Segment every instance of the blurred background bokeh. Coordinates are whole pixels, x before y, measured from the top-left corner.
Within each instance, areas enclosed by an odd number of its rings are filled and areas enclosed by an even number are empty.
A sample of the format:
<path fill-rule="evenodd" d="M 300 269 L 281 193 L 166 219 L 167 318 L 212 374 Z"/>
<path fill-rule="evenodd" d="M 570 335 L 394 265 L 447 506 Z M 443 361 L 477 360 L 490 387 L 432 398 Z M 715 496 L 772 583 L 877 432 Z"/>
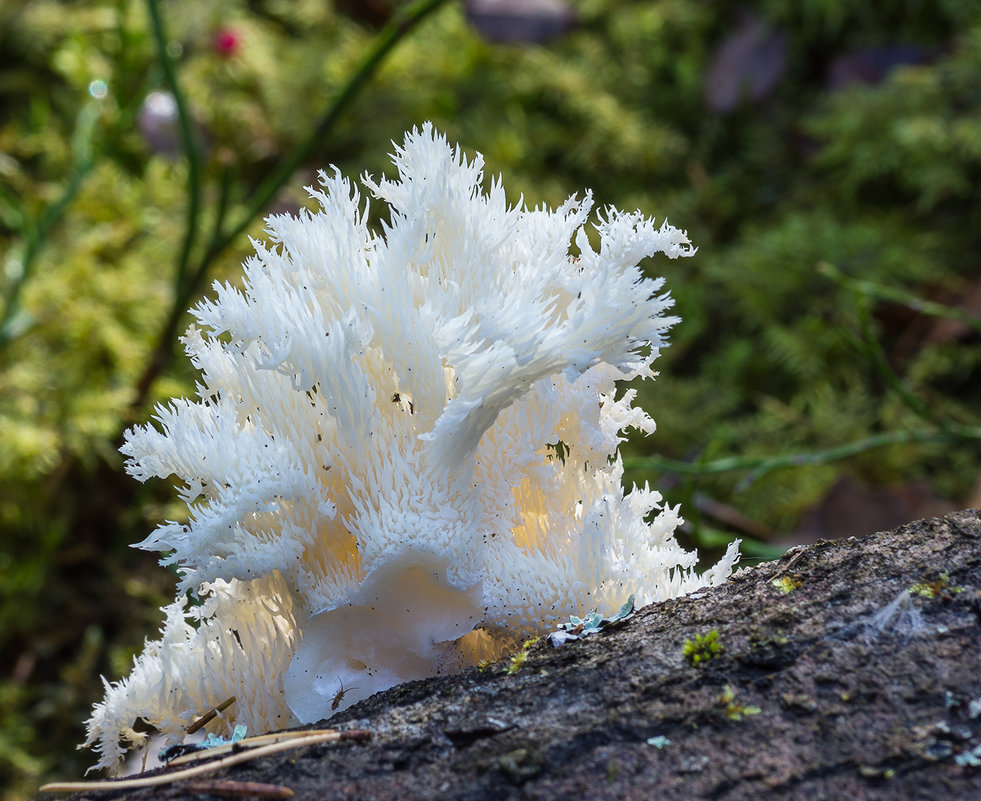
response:
<path fill-rule="evenodd" d="M 749 562 L 816 538 L 856 535 L 979 502 L 981 345 L 981 4 L 959 0 L 744 0 L 421 0 L 86 0 L 0 0 L 0 789 L 3 801 L 28 797 L 42 780 L 76 778 L 95 760 L 74 750 L 103 676 L 118 680 L 172 598 L 173 577 L 149 554 L 127 547 L 182 511 L 166 481 L 142 485 L 125 475 L 117 448 L 126 426 L 148 420 L 155 402 L 193 392 L 194 376 L 176 340 L 189 321 L 183 312 L 218 278 L 234 279 L 266 212 L 298 209 L 317 169 L 334 163 L 348 176 L 385 171 L 392 140 L 427 119 L 468 151 L 484 153 L 488 175 L 502 174 L 513 202 L 556 204 L 590 186 L 599 205 L 638 209 L 686 229 L 700 250 L 694 259 L 652 262 L 651 271 L 665 275 L 682 320 L 658 364 L 660 378 L 641 387 L 642 402 L 658 422 L 658 433 L 624 448 L 630 481 L 650 481 L 684 511 L 687 543 L 708 553 L 739 535 Z"/>

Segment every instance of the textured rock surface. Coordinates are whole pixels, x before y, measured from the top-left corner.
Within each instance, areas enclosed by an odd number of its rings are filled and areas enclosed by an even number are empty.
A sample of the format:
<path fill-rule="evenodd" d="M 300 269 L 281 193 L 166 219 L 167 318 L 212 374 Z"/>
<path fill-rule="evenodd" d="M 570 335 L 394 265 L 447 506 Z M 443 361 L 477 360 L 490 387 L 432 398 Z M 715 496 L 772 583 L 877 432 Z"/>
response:
<path fill-rule="evenodd" d="M 981 799 L 981 769 L 959 764 L 975 747 L 981 764 L 981 700 L 981 648 L 981 520 L 974 509 L 863 538 L 822 542 L 795 550 L 779 560 L 742 571 L 722 587 L 640 610 L 631 620 L 598 635 L 554 649 L 543 640 L 528 649 L 526 661 L 512 674 L 507 659 L 481 670 L 399 686 L 362 702 L 331 720 L 331 727 L 370 729 L 371 742 L 308 747 L 225 770 L 224 778 L 285 784 L 301 799 L 757 799 Z M 694 667 L 682 654 L 685 642 L 716 629 L 722 653 Z M 192 797 L 188 790 L 173 786 L 114 794 L 114 798 L 139 799 Z"/>

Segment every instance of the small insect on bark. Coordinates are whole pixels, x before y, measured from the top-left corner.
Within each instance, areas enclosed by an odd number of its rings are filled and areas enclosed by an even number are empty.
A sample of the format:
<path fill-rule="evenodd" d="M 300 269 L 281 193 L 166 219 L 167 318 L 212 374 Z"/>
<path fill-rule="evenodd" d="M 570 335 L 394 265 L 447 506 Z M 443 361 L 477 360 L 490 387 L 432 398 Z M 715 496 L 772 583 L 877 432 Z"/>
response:
<path fill-rule="evenodd" d="M 355 685 L 345 688 L 342 681 L 339 679 L 340 688 L 333 698 L 331 705 L 331 710 L 336 712 L 345 695 L 352 690 L 359 688 Z"/>

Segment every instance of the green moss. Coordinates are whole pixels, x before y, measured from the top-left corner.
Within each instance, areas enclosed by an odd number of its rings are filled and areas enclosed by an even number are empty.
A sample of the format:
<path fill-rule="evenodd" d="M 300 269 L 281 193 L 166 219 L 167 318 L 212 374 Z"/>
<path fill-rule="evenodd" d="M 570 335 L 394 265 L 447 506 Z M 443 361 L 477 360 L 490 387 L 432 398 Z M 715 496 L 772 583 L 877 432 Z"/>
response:
<path fill-rule="evenodd" d="M 713 629 L 705 634 L 696 634 L 694 638 L 685 642 L 682 649 L 683 656 L 693 665 L 698 665 L 709 661 L 719 656 L 724 652 L 724 648 L 719 641 L 719 635 L 717 630 Z"/>
<path fill-rule="evenodd" d="M 964 592 L 965 587 L 952 585 L 949 580 L 949 575 L 945 572 L 939 575 L 935 580 L 922 580 L 911 586 L 909 592 L 913 594 L 928 598 L 947 597 Z"/>
<path fill-rule="evenodd" d="M 719 696 L 719 701 L 723 705 L 726 717 L 732 721 L 741 721 L 744 716 L 752 716 L 760 714 L 762 710 L 760 707 L 738 703 L 735 699 L 735 691 L 730 685 L 726 685 L 723 691 Z"/>
<path fill-rule="evenodd" d="M 770 584 L 775 587 L 783 593 L 788 594 L 799 588 L 803 581 L 797 576 L 784 575 L 773 579 Z"/>
<path fill-rule="evenodd" d="M 529 650 L 542 638 L 537 637 L 526 640 L 521 647 L 511 658 L 505 672 L 509 675 L 513 675 L 520 671 L 527 661 Z"/>

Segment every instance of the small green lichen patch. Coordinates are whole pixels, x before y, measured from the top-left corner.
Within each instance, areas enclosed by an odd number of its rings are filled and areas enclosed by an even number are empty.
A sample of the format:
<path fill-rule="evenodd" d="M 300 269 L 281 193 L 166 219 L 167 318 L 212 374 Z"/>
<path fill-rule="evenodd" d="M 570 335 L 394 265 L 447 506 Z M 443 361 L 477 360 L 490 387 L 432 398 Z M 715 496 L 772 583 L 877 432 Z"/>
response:
<path fill-rule="evenodd" d="M 694 638 L 685 642 L 682 649 L 683 655 L 693 666 L 709 661 L 724 653 L 724 648 L 718 640 L 719 636 L 717 629 L 713 629 L 705 634 L 696 634 Z"/>
<path fill-rule="evenodd" d="M 726 685 L 723 691 L 719 696 L 719 701 L 724 705 L 726 716 L 729 720 L 736 721 L 740 721 L 745 716 L 750 716 L 760 714 L 762 710 L 757 706 L 739 704 L 735 699 L 735 691 L 731 685 Z"/>
<path fill-rule="evenodd" d="M 525 641 L 522 646 L 511 658 L 506 671 L 507 675 L 514 675 L 523 667 L 527 659 L 530 648 L 540 640 L 539 636 Z"/>
<path fill-rule="evenodd" d="M 785 594 L 789 594 L 801 586 L 802 580 L 796 576 L 785 575 L 774 578 L 770 584 Z"/>
<path fill-rule="evenodd" d="M 949 576 L 945 571 L 937 579 L 930 581 L 921 580 L 910 587 L 909 592 L 913 594 L 928 598 L 936 598 L 940 597 L 945 599 L 950 600 L 954 594 L 958 594 L 964 591 L 964 587 L 952 585 L 949 580 Z"/>

